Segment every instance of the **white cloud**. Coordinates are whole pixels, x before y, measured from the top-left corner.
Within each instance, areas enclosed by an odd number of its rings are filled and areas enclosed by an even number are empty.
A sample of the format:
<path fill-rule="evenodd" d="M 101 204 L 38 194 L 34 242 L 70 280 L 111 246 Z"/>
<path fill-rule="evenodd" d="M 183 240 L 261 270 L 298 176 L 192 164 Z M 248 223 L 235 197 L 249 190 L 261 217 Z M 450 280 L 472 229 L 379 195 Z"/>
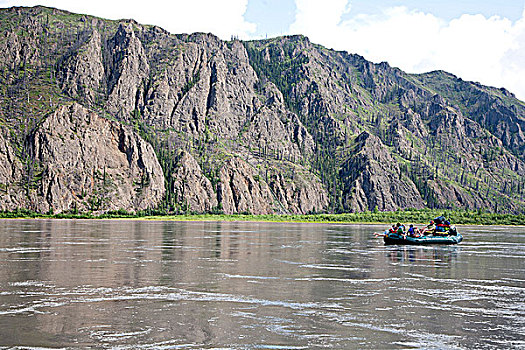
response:
<path fill-rule="evenodd" d="M 151 0 L 147 1 L 127 0 L 98 0 L 82 1 L 60 0 L 0 0 L 0 7 L 42 5 L 64 9 L 78 13 L 84 13 L 110 19 L 132 18 L 143 24 L 155 24 L 173 33 L 211 32 L 228 41 L 233 34 L 242 38 L 247 37 L 256 30 L 256 24 L 245 21 L 244 16 L 249 0 L 193 0 L 189 1 L 183 0 Z"/>
<path fill-rule="evenodd" d="M 291 33 L 299 33 L 309 36 L 312 41 L 337 49 L 357 53 L 374 62 L 386 61 L 408 72 L 418 73 L 441 69 L 451 72 L 466 80 L 478 81 L 484 84 L 499 87 L 504 87 L 516 94 L 518 98 L 525 100 L 525 9 L 521 19 L 513 22 L 508 19 L 495 16 L 487 18 L 482 15 L 465 15 L 447 22 L 431 14 L 409 10 L 405 7 L 386 8 L 381 15 L 358 15 L 346 20 L 340 20 L 348 6 L 349 0 L 327 0 L 314 7 L 314 0 L 296 0 L 297 12 L 295 21 L 290 28 Z"/>
<path fill-rule="evenodd" d="M 294 26 L 307 26 L 311 24 L 314 27 L 325 32 L 330 31 L 335 29 L 340 21 L 341 17 L 348 9 L 347 0 L 327 0 L 323 1 L 313 0 L 296 0 L 297 11 L 296 16 L 296 22 L 292 26 L 292 31 Z M 300 30 L 296 34 L 302 34 L 301 29 L 303 28 L 296 28 Z"/>

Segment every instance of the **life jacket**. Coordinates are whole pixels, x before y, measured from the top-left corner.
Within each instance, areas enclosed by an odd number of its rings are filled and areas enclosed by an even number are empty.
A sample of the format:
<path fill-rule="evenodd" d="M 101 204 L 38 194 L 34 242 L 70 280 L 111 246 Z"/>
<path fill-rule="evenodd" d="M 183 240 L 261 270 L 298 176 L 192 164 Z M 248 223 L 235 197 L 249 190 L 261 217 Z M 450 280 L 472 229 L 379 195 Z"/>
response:
<path fill-rule="evenodd" d="M 441 224 L 437 224 L 436 226 L 436 230 L 440 232 L 448 231 L 450 228 L 450 224 L 446 225 L 448 224 L 443 223 Z"/>

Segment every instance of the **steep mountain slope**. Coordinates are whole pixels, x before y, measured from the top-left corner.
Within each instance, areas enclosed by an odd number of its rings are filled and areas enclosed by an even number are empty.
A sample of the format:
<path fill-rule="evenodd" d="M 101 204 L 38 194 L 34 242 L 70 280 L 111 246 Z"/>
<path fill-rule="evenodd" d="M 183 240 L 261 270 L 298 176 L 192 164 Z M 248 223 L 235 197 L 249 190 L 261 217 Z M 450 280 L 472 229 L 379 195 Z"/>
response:
<path fill-rule="evenodd" d="M 324 183 L 349 194 L 355 185 L 345 174 L 360 170 L 356 168 L 348 169 L 348 164 L 354 164 L 355 153 L 347 151 L 353 143 L 352 138 L 362 132 L 377 135 L 399 165 L 401 173 L 413 182 L 428 206 L 437 207 L 488 208 L 494 210 L 499 206 L 523 211 L 523 128 L 525 105 L 505 90 L 484 87 L 476 83 L 469 83 L 442 72 L 435 72 L 422 75 L 409 75 L 385 63 L 373 64 L 356 55 L 329 50 L 309 42 L 306 37 L 296 36 L 247 43 L 247 47 L 254 66 L 260 75 L 264 75 L 281 89 L 289 107 L 301 116 L 314 137 L 322 164 L 316 166 L 330 179 Z M 387 189 L 382 187 L 376 195 L 373 189 L 364 193 L 367 198 L 381 198 Z M 402 197 L 404 201 L 408 197 L 394 190 L 393 195 Z M 412 206 L 419 207 L 418 201 L 411 200 Z M 377 169 L 377 175 L 389 172 Z M 379 210 L 388 208 L 378 204 Z M 335 160 L 329 154 L 338 154 Z M 342 206 L 346 210 L 350 209 L 347 204 Z M 455 88 L 446 88 L 453 83 Z"/>
<path fill-rule="evenodd" d="M 506 91 L 464 81 L 442 71 L 412 76 L 384 63 L 376 65 L 356 55 L 328 50 L 300 36 L 245 42 L 220 40 L 211 34 L 173 35 L 157 27 L 141 25 L 131 20 L 111 21 L 43 7 L 0 9 L 0 82 L 0 119 L 2 126 L 0 142 L 0 200 L 3 208 L 30 207 L 39 210 L 67 211 L 73 206 L 81 210 L 139 210 L 148 207 L 171 211 L 251 213 L 387 210 L 414 207 L 472 208 L 520 212 L 525 209 L 524 151 L 525 105 Z M 65 194 L 85 189 L 85 172 L 110 169 L 120 156 L 116 149 L 103 159 L 60 149 L 85 149 L 85 134 L 97 139 L 97 153 L 115 146 L 122 151 L 118 135 L 124 129 L 140 158 L 128 160 L 129 169 L 112 175 L 119 178 L 118 190 L 104 191 L 104 206 L 93 208 Z M 54 152 L 41 153 L 37 140 L 63 125 L 69 130 L 60 135 L 75 138 L 81 128 L 84 139 L 78 147 L 54 138 Z M 82 176 L 70 176 L 60 191 L 49 184 L 61 178 L 55 170 L 74 163 Z M 163 173 L 163 182 L 154 176 Z M 132 186 L 140 182 L 140 192 Z"/>

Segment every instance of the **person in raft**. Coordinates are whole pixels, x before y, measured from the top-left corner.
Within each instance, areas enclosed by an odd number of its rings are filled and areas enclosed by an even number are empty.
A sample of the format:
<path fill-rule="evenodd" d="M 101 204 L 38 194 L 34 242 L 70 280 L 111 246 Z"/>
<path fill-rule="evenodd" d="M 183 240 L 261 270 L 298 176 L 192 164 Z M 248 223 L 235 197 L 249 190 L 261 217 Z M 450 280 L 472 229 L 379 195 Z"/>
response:
<path fill-rule="evenodd" d="M 393 224 L 391 228 L 389 229 L 389 233 L 396 233 L 398 230 L 399 224 Z"/>
<path fill-rule="evenodd" d="M 417 235 L 416 233 L 416 229 L 412 223 L 411 225 L 410 223 L 409 228 L 407 232 L 407 235 L 411 237 L 419 237 L 418 233 Z"/>
<path fill-rule="evenodd" d="M 421 235 L 431 235 L 435 233 L 436 227 L 433 220 L 431 220 L 429 224 L 425 227 L 420 230 L 419 233 Z"/>
<path fill-rule="evenodd" d="M 399 223 L 397 224 L 393 224 L 391 228 L 388 231 L 388 234 L 392 234 L 398 232 L 398 229 L 400 225 Z M 387 234 L 386 230 L 384 233 L 380 233 L 374 232 L 374 235 L 377 237 L 382 237 L 386 235 L 384 234 Z"/>

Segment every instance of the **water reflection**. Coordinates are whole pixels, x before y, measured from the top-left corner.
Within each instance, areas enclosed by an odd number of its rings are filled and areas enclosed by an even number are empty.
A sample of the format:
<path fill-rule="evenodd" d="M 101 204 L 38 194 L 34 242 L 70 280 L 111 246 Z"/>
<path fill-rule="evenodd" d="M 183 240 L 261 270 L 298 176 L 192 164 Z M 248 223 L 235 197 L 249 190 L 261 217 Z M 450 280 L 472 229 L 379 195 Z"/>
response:
<path fill-rule="evenodd" d="M 441 267 L 449 264 L 457 262 L 458 252 L 461 248 L 460 246 L 430 246 L 426 247 L 416 246 L 394 246 L 391 250 L 387 252 L 387 258 L 392 262 L 412 264 L 423 262 L 428 265 L 431 266 Z"/>
<path fill-rule="evenodd" d="M 523 228 L 464 228 L 466 240 L 458 246 L 419 247 L 415 246 L 385 246 L 370 234 L 381 228 L 370 225 L 311 225 L 255 223 L 193 223 L 126 221 L 102 221 L 0 220 L 0 346 L 94 348 L 228 348 L 239 349 L 272 348 L 489 348 L 524 346 L 525 243 Z"/>

